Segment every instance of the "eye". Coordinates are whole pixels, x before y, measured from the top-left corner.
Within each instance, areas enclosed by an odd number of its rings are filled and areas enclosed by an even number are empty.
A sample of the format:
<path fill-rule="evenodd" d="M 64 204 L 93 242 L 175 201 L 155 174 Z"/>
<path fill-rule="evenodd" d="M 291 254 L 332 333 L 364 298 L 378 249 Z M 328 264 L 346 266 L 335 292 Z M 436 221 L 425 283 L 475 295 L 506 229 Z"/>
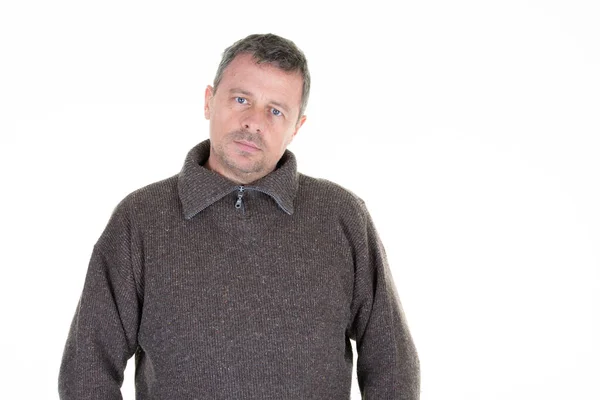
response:
<path fill-rule="evenodd" d="M 240 104 L 244 104 L 248 101 L 244 98 L 239 96 L 235 98 L 235 101 Z"/>
<path fill-rule="evenodd" d="M 282 114 L 282 112 L 274 108 L 273 107 L 272 111 L 271 111 L 273 115 L 277 116 L 281 116 Z"/>

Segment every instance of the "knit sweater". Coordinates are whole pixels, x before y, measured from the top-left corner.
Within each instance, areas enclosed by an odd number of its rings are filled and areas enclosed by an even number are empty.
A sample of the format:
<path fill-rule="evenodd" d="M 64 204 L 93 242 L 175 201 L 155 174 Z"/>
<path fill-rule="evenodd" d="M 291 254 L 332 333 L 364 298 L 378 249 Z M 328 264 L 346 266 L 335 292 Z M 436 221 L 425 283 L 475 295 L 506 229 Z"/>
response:
<path fill-rule="evenodd" d="M 137 400 L 241 399 L 246 400 L 343 400 L 350 399 L 353 362 L 352 340 L 356 340 L 358 384 L 364 400 L 419 399 L 419 361 L 386 259 L 385 252 L 363 201 L 351 192 L 331 182 L 297 173 L 295 156 L 287 149 L 274 171 L 252 184 L 241 186 L 202 166 L 209 157 L 210 143 L 207 139 L 190 150 L 179 174 L 129 193 L 115 208 L 106 227 L 94 247 L 79 302 L 68 335 L 59 374 L 59 393 L 62 400 L 120 399 L 126 361 L 135 354 L 135 384 Z"/>

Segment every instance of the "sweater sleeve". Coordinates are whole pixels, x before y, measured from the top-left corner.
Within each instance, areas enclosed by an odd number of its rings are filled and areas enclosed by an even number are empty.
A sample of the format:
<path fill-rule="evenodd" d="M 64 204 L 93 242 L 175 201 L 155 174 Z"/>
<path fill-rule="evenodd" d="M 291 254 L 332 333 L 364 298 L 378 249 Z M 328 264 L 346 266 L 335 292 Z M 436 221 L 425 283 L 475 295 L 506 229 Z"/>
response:
<path fill-rule="evenodd" d="M 388 264 L 384 248 L 364 203 L 362 203 L 362 225 L 359 230 L 360 234 L 355 246 L 355 286 L 351 309 L 352 317 L 349 330 L 349 337 L 356 341 L 358 357 L 357 362 L 357 378 L 363 400 L 417 400 L 420 396 L 420 363 Z"/>
<path fill-rule="evenodd" d="M 58 387 L 60 400 L 122 399 L 121 388 L 127 361 L 137 350 L 137 335 L 141 306 L 140 288 L 137 282 L 135 270 L 139 270 L 139 257 L 136 253 L 134 239 L 130 222 L 126 216 L 125 207 L 122 202 L 114 211 L 105 230 L 94 247 L 88 267 L 84 285 L 68 335 L 60 367 Z"/>

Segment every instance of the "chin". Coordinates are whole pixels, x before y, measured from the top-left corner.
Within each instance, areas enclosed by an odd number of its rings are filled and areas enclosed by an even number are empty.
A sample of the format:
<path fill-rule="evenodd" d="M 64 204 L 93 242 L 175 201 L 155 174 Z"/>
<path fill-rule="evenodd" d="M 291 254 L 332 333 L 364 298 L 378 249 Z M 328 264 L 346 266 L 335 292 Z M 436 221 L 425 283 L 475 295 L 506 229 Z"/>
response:
<path fill-rule="evenodd" d="M 244 156 L 238 154 L 234 154 L 229 160 L 231 161 L 229 165 L 234 168 L 238 171 L 245 174 L 252 173 L 259 173 L 264 169 L 264 165 L 261 160 L 252 160 Z"/>

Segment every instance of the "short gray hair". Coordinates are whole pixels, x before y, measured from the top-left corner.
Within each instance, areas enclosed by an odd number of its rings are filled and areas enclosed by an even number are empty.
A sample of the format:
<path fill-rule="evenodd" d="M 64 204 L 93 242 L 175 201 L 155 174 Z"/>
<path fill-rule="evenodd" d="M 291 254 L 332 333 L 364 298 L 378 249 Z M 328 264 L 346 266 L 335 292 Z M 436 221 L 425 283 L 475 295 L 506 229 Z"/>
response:
<path fill-rule="evenodd" d="M 271 33 L 267 34 L 253 34 L 237 41 L 225 50 L 217 70 L 213 85 L 215 92 L 226 68 L 233 60 L 237 56 L 241 54 L 251 54 L 259 64 L 265 62 L 285 71 L 290 72 L 298 71 L 302 75 L 303 81 L 303 87 L 299 117 L 303 115 L 307 105 L 310 89 L 310 76 L 306 58 L 303 52 L 291 41 Z"/>

